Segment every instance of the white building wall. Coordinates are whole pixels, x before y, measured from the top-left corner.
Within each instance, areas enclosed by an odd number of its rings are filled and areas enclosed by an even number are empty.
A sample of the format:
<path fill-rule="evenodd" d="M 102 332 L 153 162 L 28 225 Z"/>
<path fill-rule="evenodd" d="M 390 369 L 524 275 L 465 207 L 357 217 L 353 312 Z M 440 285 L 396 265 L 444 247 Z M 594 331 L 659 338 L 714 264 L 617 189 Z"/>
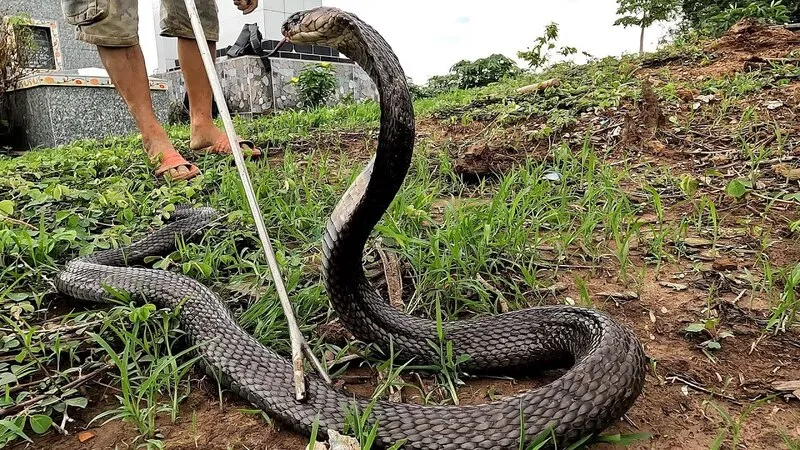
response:
<path fill-rule="evenodd" d="M 216 47 L 222 48 L 232 45 L 240 33 L 245 24 L 256 23 L 265 40 L 281 40 L 280 27 L 287 17 L 295 12 L 320 6 L 322 5 L 322 0 L 260 0 L 257 9 L 247 15 L 242 14 L 230 0 L 217 1 L 220 26 L 220 37 Z M 152 6 L 156 37 L 156 45 L 158 56 L 158 72 L 162 73 L 175 68 L 175 61 L 177 57 L 177 39 L 159 36 L 160 30 L 160 0 L 152 0 Z"/>

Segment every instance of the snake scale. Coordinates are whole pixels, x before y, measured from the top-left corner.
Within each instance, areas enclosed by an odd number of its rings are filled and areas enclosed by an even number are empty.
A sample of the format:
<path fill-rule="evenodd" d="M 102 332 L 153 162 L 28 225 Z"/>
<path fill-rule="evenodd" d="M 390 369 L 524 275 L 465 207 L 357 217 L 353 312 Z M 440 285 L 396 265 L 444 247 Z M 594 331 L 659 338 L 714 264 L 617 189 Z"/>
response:
<path fill-rule="evenodd" d="M 384 448 L 404 439 L 406 449 L 519 449 L 523 429 L 526 443 L 548 429 L 562 445 L 612 426 L 633 404 L 643 389 L 646 366 L 644 351 L 632 332 L 598 310 L 566 306 L 544 306 L 444 323 L 446 338 L 452 341 L 455 354 L 468 354 L 471 358 L 461 367 L 472 373 L 542 369 L 557 366 L 570 368 L 561 376 L 547 385 L 485 404 L 466 406 L 428 406 L 380 401 L 373 405 L 372 418 L 380 423 L 376 443 Z M 380 34 L 353 14 L 332 7 L 321 7 L 292 14 L 281 27 L 286 42 L 331 45 L 363 68 L 378 87 L 381 112 L 379 138 L 376 153 L 336 206 L 327 222 L 323 238 L 323 280 L 331 302 L 342 322 L 358 339 L 388 348 L 390 341 L 400 358 L 413 358 L 415 364 L 434 364 L 440 358 L 427 342 L 438 340 L 435 322 L 396 311 L 369 285 L 361 261 L 368 236 L 394 199 L 409 169 L 415 139 L 415 120 L 406 78 L 395 54 Z M 221 298 L 198 281 L 172 272 L 130 266 L 143 263 L 144 257 L 172 251 L 178 236 L 190 236 L 209 224 L 218 214 L 212 208 L 179 207 L 172 222 L 124 248 L 105 250 L 69 261 L 56 278 L 56 289 L 79 300 L 107 301 L 106 284 L 167 309 L 180 306 L 180 326 L 199 347 L 205 371 L 221 378 L 222 384 L 293 429 L 309 434 L 316 417 L 323 437 L 329 429 L 341 431 L 345 423 L 345 407 L 357 403 L 363 411 L 368 402 L 329 385 L 315 374 L 307 374 L 307 399 L 299 401 L 294 398 L 292 362 L 259 343 L 240 326 Z"/>

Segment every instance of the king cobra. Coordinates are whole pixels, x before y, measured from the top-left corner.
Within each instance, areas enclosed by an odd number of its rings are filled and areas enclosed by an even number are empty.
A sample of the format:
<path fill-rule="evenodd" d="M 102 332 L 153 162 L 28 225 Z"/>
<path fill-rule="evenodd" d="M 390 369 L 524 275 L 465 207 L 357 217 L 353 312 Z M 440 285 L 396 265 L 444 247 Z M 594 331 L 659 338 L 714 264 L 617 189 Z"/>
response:
<path fill-rule="evenodd" d="M 100 302 L 109 300 L 104 284 L 165 308 L 179 308 L 179 324 L 199 351 L 204 369 L 223 385 L 293 429 L 309 435 L 316 420 L 323 438 L 330 430 L 341 431 L 347 422 L 346 410 L 355 404 L 363 411 L 372 404 L 370 424 L 378 423 L 376 444 L 382 449 L 404 440 L 407 449 L 519 449 L 521 440 L 526 444 L 547 432 L 560 444 L 569 444 L 610 427 L 628 411 L 643 390 L 646 367 L 644 351 L 633 333 L 599 310 L 567 306 L 544 306 L 443 323 L 444 337 L 452 342 L 454 353 L 470 356 L 461 368 L 470 373 L 508 372 L 559 367 L 566 370 L 558 379 L 540 387 L 477 406 L 422 405 L 360 399 L 328 384 L 315 374 L 307 374 L 307 399 L 298 401 L 294 397 L 292 365 L 290 361 L 257 341 L 240 327 L 223 300 L 208 288 L 194 279 L 168 271 L 129 266 L 141 264 L 146 256 L 164 254 L 175 248 L 177 238 L 194 235 L 218 217 L 214 209 L 181 207 L 164 227 L 125 247 L 102 251 L 69 261 L 57 277 L 56 288 L 63 293 L 79 299 Z M 362 67 L 378 88 L 381 113 L 377 151 L 356 180 L 352 183 L 328 219 L 323 238 L 323 279 L 328 296 L 341 321 L 360 341 L 373 342 L 386 349 L 393 345 L 400 361 L 412 358 L 415 364 L 437 364 L 440 355 L 428 342 L 439 342 L 435 321 L 411 316 L 393 308 L 371 286 L 363 270 L 363 253 L 368 237 L 394 199 L 410 167 L 415 135 L 415 118 L 405 75 L 395 54 L 380 34 L 353 14 L 327 6 L 291 14 L 281 27 L 285 41 L 303 44 L 315 43 L 332 46 Z"/>

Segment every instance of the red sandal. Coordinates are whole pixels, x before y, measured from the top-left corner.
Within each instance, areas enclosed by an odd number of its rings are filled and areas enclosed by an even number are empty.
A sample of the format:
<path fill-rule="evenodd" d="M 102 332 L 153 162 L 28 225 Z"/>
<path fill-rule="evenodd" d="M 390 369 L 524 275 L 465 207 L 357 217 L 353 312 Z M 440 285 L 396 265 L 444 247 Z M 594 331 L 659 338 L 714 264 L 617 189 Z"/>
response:
<path fill-rule="evenodd" d="M 155 173 L 156 177 L 168 178 L 173 181 L 182 181 L 190 179 L 200 174 L 199 168 L 185 160 L 179 153 L 173 153 L 161 161 L 161 164 Z M 191 168 L 188 172 L 180 174 L 176 176 L 170 176 L 166 174 L 171 170 L 183 166 L 188 166 Z"/>

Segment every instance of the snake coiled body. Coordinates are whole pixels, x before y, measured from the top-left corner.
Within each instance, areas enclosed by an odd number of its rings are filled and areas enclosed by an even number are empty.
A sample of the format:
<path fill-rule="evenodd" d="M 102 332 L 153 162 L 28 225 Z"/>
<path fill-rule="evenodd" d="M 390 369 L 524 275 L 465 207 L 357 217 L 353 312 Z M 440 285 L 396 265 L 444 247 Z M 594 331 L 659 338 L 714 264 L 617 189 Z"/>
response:
<path fill-rule="evenodd" d="M 379 401 L 372 406 L 372 421 L 379 421 L 378 443 L 382 448 L 404 439 L 406 449 L 516 449 L 549 429 L 561 445 L 598 432 L 615 423 L 634 404 L 644 385 L 645 355 L 634 334 L 598 310 L 565 306 L 546 306 L 445 323 L 445 338 L 453 342 L 454 354 L 468 354 L 471 358 L 461 367 L 468 372 L 529 371 L 568 365 L 566 373 L 547 385 L 489 403 L 471 406 L 426 406 Z M 396 195 L 409 168 L 414 142 L 414 117 L 406 80 L 396 56 L 378 32 L 353 15 L 334 8 L 322 7 L 292 15 L 284 24 L 282 32 L 291 42 L 330 44 L 364 68 L 379 88 L 381 112 L 380 134 L 376 155 L 344 195 L 329 219 L 323 237 L 323 277 L 330 300 L 342 322 L 360 340 L 394 347 L 398 360 L 413 358 L 414 364 L 433 364 L 440 358 L 427 341 L 438 342 L 435 322 L 398 312 L 376 293 L 364 275 L 362 260 L 367 238 Z M 322 434 L 344 428 L 346 409 L 357 403 L 363 411 L 370 403 L 329 385 L 314 374 L 307 374 L 307 400 L 299 401 L 294 398 L 292 362 L 263 345 L 241 328 L 223 301 L 207 287 L 188 277 L 162 270 L 129 267 L 141 263 L 146 256 L 163 254 L 174 248 L 177 236 L 193 236 L 218 215 L 210 208 L 178 208 L 173 222 L 125 248 L 102 251 L 69 262 L 56 279 L 57 290 L 80 299 L 103 302 L 108 296 L 104 284 L 167 308 L 179 308 L 180 325 L 199 349 L 205 369 L 233 391 L 294 429 L 308 433 L 317 419 Z"/>

